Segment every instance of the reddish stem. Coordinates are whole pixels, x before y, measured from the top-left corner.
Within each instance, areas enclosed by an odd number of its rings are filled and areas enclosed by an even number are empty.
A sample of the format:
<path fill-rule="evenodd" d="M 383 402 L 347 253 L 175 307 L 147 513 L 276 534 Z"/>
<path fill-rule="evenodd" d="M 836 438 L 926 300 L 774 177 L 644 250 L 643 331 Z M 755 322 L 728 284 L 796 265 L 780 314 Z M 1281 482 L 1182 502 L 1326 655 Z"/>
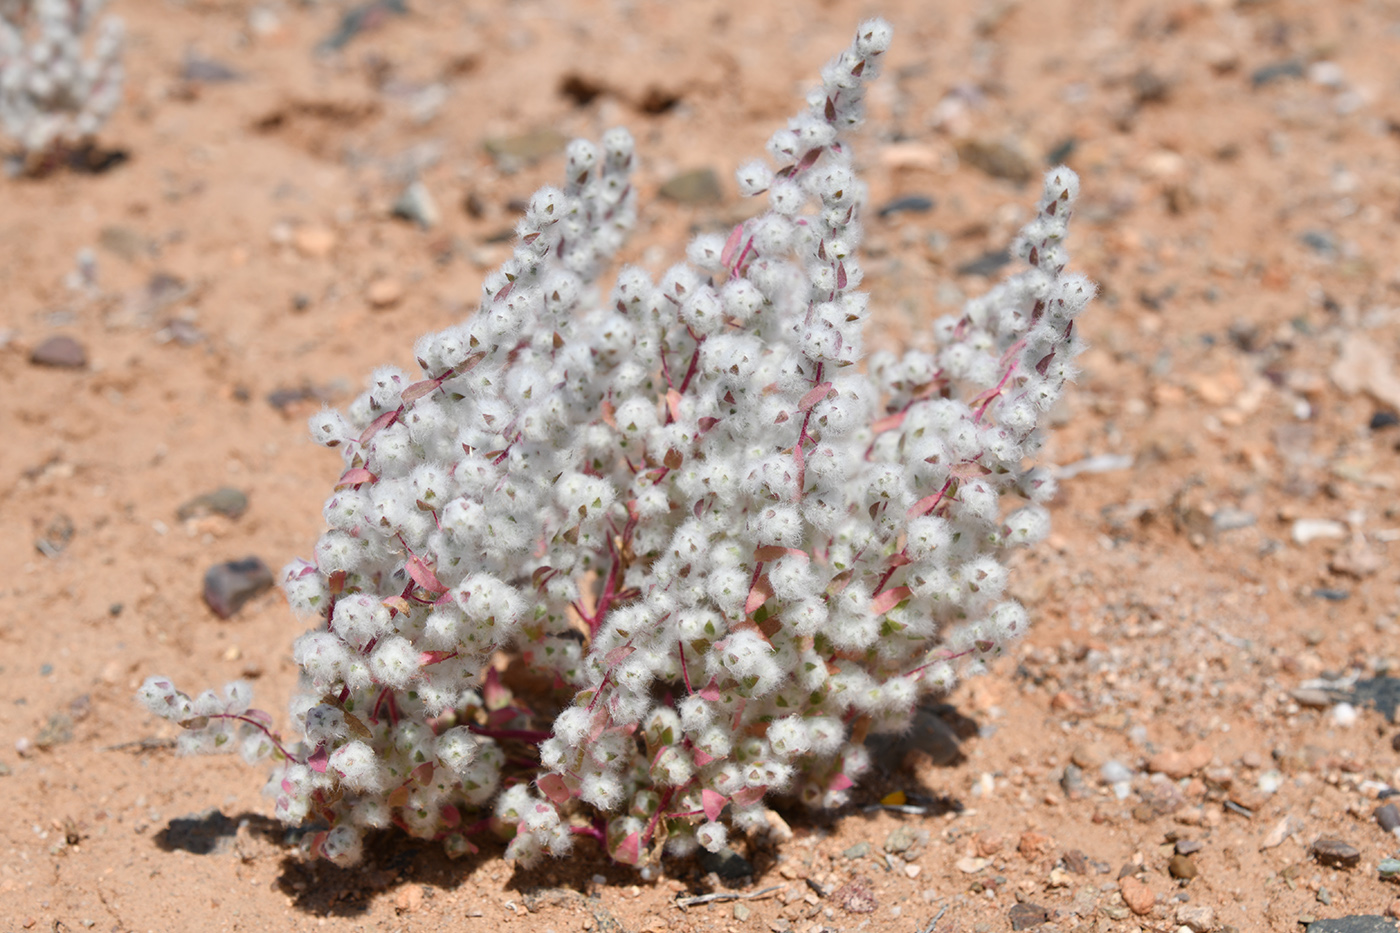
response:
<path fill-rule="evenodd" d="M 256 728 L 264 734 L 284 756 L 287 760 L 305 765 L 305 761 L 291 754 L 280 741 L 278 737 L 263 724 L 245 715 L 223 713 L 225 714 L 212 714 L 207 717 L 213 719 L 230 719 L 245 723 Z"/>

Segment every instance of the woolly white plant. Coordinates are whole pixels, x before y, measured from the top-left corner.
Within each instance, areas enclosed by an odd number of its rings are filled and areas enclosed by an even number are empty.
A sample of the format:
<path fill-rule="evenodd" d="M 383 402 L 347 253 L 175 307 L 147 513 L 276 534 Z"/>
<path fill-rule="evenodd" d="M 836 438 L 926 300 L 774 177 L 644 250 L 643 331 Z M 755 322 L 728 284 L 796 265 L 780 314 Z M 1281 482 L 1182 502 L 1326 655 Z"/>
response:
<path fill-rule="evenodd" d="M 826 69 L 805 108 L 769 141 L 770 159 L 738 170 L 744 195 L 768 197 L 768 209 L 725 235 L 702 234 L 659 280 L 629 266 L 602 301 L 594 282 L 634 222 L 633 139 L 622 130 L 568 147 L 565 187 L 539 190 L 519 224 L 514 257 L 485 281 L 480 309 L 467 321 L 418 341 L 419 376 L 385 366 L 344 415 L 326 410 L 310 420 L 314 438 L 343 452 L 346 468 L 328 502 L 314 560 L 289 567 L 284 588 L 294 609 L 319 621 L 294 647 L 303 682 L 291 714 L 306 741 L 286 749 L 246 704 L 243 688 L 191 700 L 157 677 L 142 692 L 151 709 L 186 726 L 190 747 L 241 747 L 251 760 L 271 752 L 283 760 L 269 787 L 284 821 L 323 820 L 311 848 L 340 863 L 357 860 L 362 830 L 391 824 L 464 853 L 474 832 L 493 829 L 511 840 L 506 855 L 527 864 L 591 835 L 619 862 L 649 866 L 662 854 L 724 847 L 729 832 L 766 826 L 765 797 L 782 793 L 814 807 L 839 807 L 869 764 L 866 731 L 903 729 L 921 695 L 947 692 L 958 672 L 978 669 L 1027 628 L 1026 610 L 1005 597 L 1006 552 L 1046 536 L 1051 477 L 1026 463 L 1042 442 L 1038 426 L 1069 380 L 1080 345 L 1073 323 L 1095 292 L 1088 280 L 1065 272 L 1064 238 L 1078 183 L 1068 168 L 1049 172 L 1037 213 L 1014 245 L 1026 269 L 933 327 L 939 350 L 862 358 L 862 329 L 870 311 L 857 252 L 864 195 L 844 135 L 862 121 L 862 100 L 889 44 L 890 26 L 874 19 Z M 497 674 L 507 660 L 538 686 L 536 693 L 507 690 Z"/>
<path fill-rule="evenodd" d="M 59 148 L 87 145 L 113 112 L 121 98 L 123 33 L 121 20 L 109 16 L 101 19 L 90 57 L 84 57 L 83 42 L 107 0 L 0 0 L 0 125 L 22 148 L 22 162 L 31 170 Z"/>

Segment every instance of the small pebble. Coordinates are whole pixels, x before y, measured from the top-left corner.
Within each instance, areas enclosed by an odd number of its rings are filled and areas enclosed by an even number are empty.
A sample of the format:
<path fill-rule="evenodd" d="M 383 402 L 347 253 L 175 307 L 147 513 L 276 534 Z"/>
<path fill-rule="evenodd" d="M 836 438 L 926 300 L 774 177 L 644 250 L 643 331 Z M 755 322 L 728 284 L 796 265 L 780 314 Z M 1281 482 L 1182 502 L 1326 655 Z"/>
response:
<path fill-rule="evenodd" d="M 1348 703 L 1338 703 L 1331 711 L 1331 718 L 1334 724 L 1342 728 L 1349 728 L 1357 722 L 1359 715 L 1355 707 Z"/>
<path fill-rule="evenodd" d="M 1030 929 L 1042 925 L 1047 921 L 1049 916 L 1046 908 L 1039 905 L 1027 902 L 1014 904 L 1010 909 L 1008 914 L 1012 930 L 1017 931 Z"/>
<path fill-rule="evenodd" d="M 701 168 L 679 174 L 667 180 L 661 187 L 659 193 L 664 198 L 681 204 L 692 205 L 705 205 L 718 203 L 723 200 L 723 193 L 717 173 L 711 168 Z"/>
<path fill-rule="evenodd" d="M 1394 411 L 1377 411 L 1371 417 L 1369 423 L 1369 430 L 1376 431 L 1395 426 L 1400 423 L 1400 417 Z"/>
<path fill-rule="evenodd" d="M 865 841 L 861 841 L 845 849 L 842 854 L 844 858 L 851 860 L 863 857 L 869 854 L 871 846 L 869 842 Z"/>
<path fill-rule="evenodd" d="M 307 258 L 325 258 L 334 250 L 337 240 L 335 232 L 329 228 L 318 226 L 308 226 L 297 229 L 293 237 L 293 242 L 296 249 L 301 255 Z"/>
<path fill-rule="evenodd" d="M 1195 878 L 1198 873 L 1198 869 L 1190 858 L 1184 855 L 1176 854 L 1169 859 L 1168 866 L 1169 874 L 1175 879 L 1188 881 Z"/>
<path fill-rule="evenodd" d="M 177 511 L 177 516 L 181 521 L 213 514 L 219 514 L 231 519 L 237 519 L 247 510 L 248 498 L 242 491 L 229 487 L 222 487 L 215 490 L 201 494 L 183 503 Z"/>
<path fill-rule="evenodd" d="M 1176 854 L 1186 856 L 1202 850 L 1205 844 L 1197 840 L 1189 840 L 1183 839 L 1176 842 L 1174 848 Z"/>
<path fill-rule="evenodd" d="M 935 202 L 931 198 L 920 195 L 908 195 L 888 202 L 880 207 L 877 212 L 878 216 L 883 218 L 900 213 L 925 213 L 933 209 Z"/>
<path fill-rule="evenodd" d="M 254 598 L 272 588 L 274 582 L 272 572 L 262 560 L 253 555 L 242 560 L 227 562 L 213 566 L 205 573 L 203 594 L 205 601 L 216 615 L 224 619 L 232 617 L 241 607 Z"/>
<path fill-rule="evenodd" d="M 86 367 L 88 361 L 86 351 L 83 345 L 73 338 L 65 335 L 58 335 L 46 339 L 32 350 L 29 361 L 35 365 L 57 368 L 78 369 Z"/>
<path fill-rule="evenodd" d="M 366 291 L 367 300 L 374 309 L 383 310 L 391 308 L 399 302 L 405 293 L 402 285 L 396 278 L 385 276 L 376 279 L 369 284 Z"/>
<path fill-rule="evenodd" d="M 1215 929 L 1215 913 L 1213 907 L 1202 905 L 1187 905 L 1183 904 L 1176 909 L 1176 923 L 1186 927 L 1193 933 L 1209 933 Z"/>
<path fill-rule="evenodd" d="M 405 188 L 393 205 L 392 216 L 415 223 L 420 229 L 426 230 L 435 227 L 440 219 L 440 213 L 426 185 L 420 181 L 414 181 Z"/>
<path fill-rule="evenodd" d="M 1359 850 L 1345 841 L 1329 837 L 1321 837 L 1313 843 L 1310 849 L 1310 853 L 1319 864 L 1329 867 L 1348 869 L 1353 868 L 1359 865 L 1361 856 Z"/>
<path fill-rule="evenodd" d="M 1374 812 L 1374 817 L 1381 828 L 1387 832 L 1395 832 L 1400 826 L 1400 809 L 1393 803 L 1388 803 L 1377 808 Z"/>
<path fill-rule="evenodd" d="M 1100 773 L 1105 783 L 1114 784 L 1131 781 L 1134 772 L 1126 766 L 1114 759 L 1110 759 L 1101 766 Z"/>

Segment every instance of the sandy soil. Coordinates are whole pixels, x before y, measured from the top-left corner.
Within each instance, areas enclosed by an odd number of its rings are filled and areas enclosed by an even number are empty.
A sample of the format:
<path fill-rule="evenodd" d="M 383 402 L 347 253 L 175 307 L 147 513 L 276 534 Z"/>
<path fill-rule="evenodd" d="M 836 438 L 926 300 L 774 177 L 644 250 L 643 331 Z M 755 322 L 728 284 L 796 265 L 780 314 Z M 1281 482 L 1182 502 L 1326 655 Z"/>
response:
<path fill-rule="evenodd" d="M 786 4 L 412 0 L 405 16 L 383 10 L 339 51 L 317 52 L 348 8 L 223 0 L 117 0 L 129 32 L 127 100 L 102 138 L 131 158 L 107 173 L 0 182 L 0 800 L 0 930 L 592 930 L 999 931 L 1043 921 L 1042 930 L 1289 930 L 1311 919 L 1400 911 L 1377 866 L 1400 847 L 1372 814 L 1400 777 L 1395 724 L 1318 686 L 1396 674 L 1400 526 L 1396 356 L 1400 343 L 1399 8 L 1394 2 L 965 0 Z M 1037 624 L 1011 660 L 954 693 L 926 752 L 891 757 L 848 812 L 820 818 L 788 810 L 792 841 L 743 845 L 753 879 L 726 883 L 686 860 L 650 884 L 591 855 L 515 873 L 494 848 L 454 863 L 432 847 L 390 834 L 355 873 L 304 861 L 258 794 L 263 778 L 234 759 L 178 759 L 131 695 L 145 674 L 162 671 L 193 687 L 252 677 L 264 707 L 283 709 L 294 680 L 288 647 L 300 628 L 275 590 L 222 622 L 201 601 L 201 576 L 211 564 L 256 554 L 274 568 L 311 550 L 337 460 L 305 439 L 304 419 L 321 401 L 344 402 L 376 363 L 411 365 L 412 339 L 466 313 L 484 273 L 505 257 L 513 203 L 559 172 L 558 139 L 625 123 L 638 136 L 645 207 L 629 258 L 664 269 L 693 229 L 724 227 L 746 211 L 731 182 L 864 14 L 882 12 L 899 30 L 859 151 L 876 207 L 919 194 L 936 206 L 870 220 L 867 265 L 880 347 L 928 342 L 926 322 L 989 284 L 965 266 L 1002 248 L 1034 200 L 1036 176 L 1054 154 L 1081 172 L 1084 194 L 1071 252 L 1104 293 L 1084 322 L 1093 346 L 1046 455 L 1066 471 L 1052 542 L 1014 571 Z M 708 167 L 721 179 L 719 202 L 675 204 L 657 196 L 668 179 Z M 425 183 L 442 216 L 429 231 L 392 216 L 392 203 L 413 177 Z M 177 517 L 182 503 L 225 485 L 248 494 L 244 515 Z M 88 358 L 77 370 L 34 365 L 30 353 L 54 334 L 76 337 Z M 1309 851 L 1321 836 L 1354 846 L 1355 865 L 1335 867 Z M 235 69 L 237 81 L 187 80 L 188 57 Z M 83 248 L 96 253 L 96 282 L 67 284 Z M 678 899 L 717 891 L 745 896 L 682 907 Z M 879 806 L 901 791 L 910 812 Z"/>

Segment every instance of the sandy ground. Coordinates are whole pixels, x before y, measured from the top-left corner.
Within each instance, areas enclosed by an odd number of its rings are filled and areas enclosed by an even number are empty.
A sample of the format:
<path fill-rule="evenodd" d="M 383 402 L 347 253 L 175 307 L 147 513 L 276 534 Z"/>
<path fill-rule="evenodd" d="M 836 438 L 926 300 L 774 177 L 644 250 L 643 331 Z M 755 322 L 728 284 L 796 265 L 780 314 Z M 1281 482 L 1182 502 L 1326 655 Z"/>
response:
<path fill-rule="evenodd" d="M 324 49 L 348 7 L 117 0 L 129 33 L 127 98 L 101 141 L 131 157 L 107 173 L 0 181 L 0 430 L 0 930 L 281 930 L 800 931 L 1291 930 L 1311 920 L 1400 911 L 1377 866 L 1400 849 L 1374 813 L 1400 778 L 1395 725 L 1374 709 L 1337 704 L 1351 689 L 1385 693 L 1400 662 L 1397 585 L 1399 408 L 1400 8 L 1394 2 L 965 0 L 786 4 L 411 0 L 404 16 L 382 9 L 339 50 Z M 847 812 L 818 818 L 788 810 L 792 841 L 742 843 L 753 878 L 727 882 L 684 860 L 649 884 L 591 854 L 516 873 L 492 846 L 460 862 L 398 835 L 386 835 L 354 873 L 307 862 L 267 815 L 260 774 L 231 759 L 178 759 L 131 695 L 145 674 L 162 671 L 193 687 L 251 677 L 264 707 L 282 710 L 295 680 L 288 647 L 300 628 L 276 590 L 221 622 L 200 599 L 208 566 L 255 554 L 275 569 L 312 548 L 337 459 L 305 439 L 304 420 L 322 401 L 345 402 L 376 363 L 410 364 L 413 338 L 467 313 L 485 272 L 505 258 L 515 202 L 558 174 L 560 139 L 624 123 L 638 136 L 644 209 L 628 258 L 662 270 L 694 229 L 724 228 L 747 211 L 731 181 L 862 17 L 878 11 L 899 30 L 858 151 L 875 208 L 915 195 L 936 203 L 869 221 L 866 268 L 877 311 L 873 346 L 927 344 L 927 322 L 979 290 L 1037 193 L 1025 180 L 1059 157 L 1081 172 L 1084 196 L 1070 245 L 1075 264 L 1103 285 L 1084 326 L 1093 346 L 1045 456 L 1065 468 L 1052 542 L 1015 568 L 1015 592 L 1034 608 L 1033 633 L 992 675 L 958 687 L 923 753 L 891 756 Z M 696 168 L 717 173 L 720 200 L 677 204 L 658 195 L 665 182 Z M 442 215 L 427 231 L 391 215 L 396 197 L 417 177 Z M 177 514 L 184 502 L 223 486 L 248 495 L 242 516 Z M 53 335 L 76 337 L 87 353 L 82 368 L 39 367 L 30 354 Z M 189 80 L 189 61 L 227 65 L 237 81 Z M 96 255 L 96 280 L 74 277 L 81 249 Z M 677 899 L 720 891 L 744 897 L 681 907 Z"/>

